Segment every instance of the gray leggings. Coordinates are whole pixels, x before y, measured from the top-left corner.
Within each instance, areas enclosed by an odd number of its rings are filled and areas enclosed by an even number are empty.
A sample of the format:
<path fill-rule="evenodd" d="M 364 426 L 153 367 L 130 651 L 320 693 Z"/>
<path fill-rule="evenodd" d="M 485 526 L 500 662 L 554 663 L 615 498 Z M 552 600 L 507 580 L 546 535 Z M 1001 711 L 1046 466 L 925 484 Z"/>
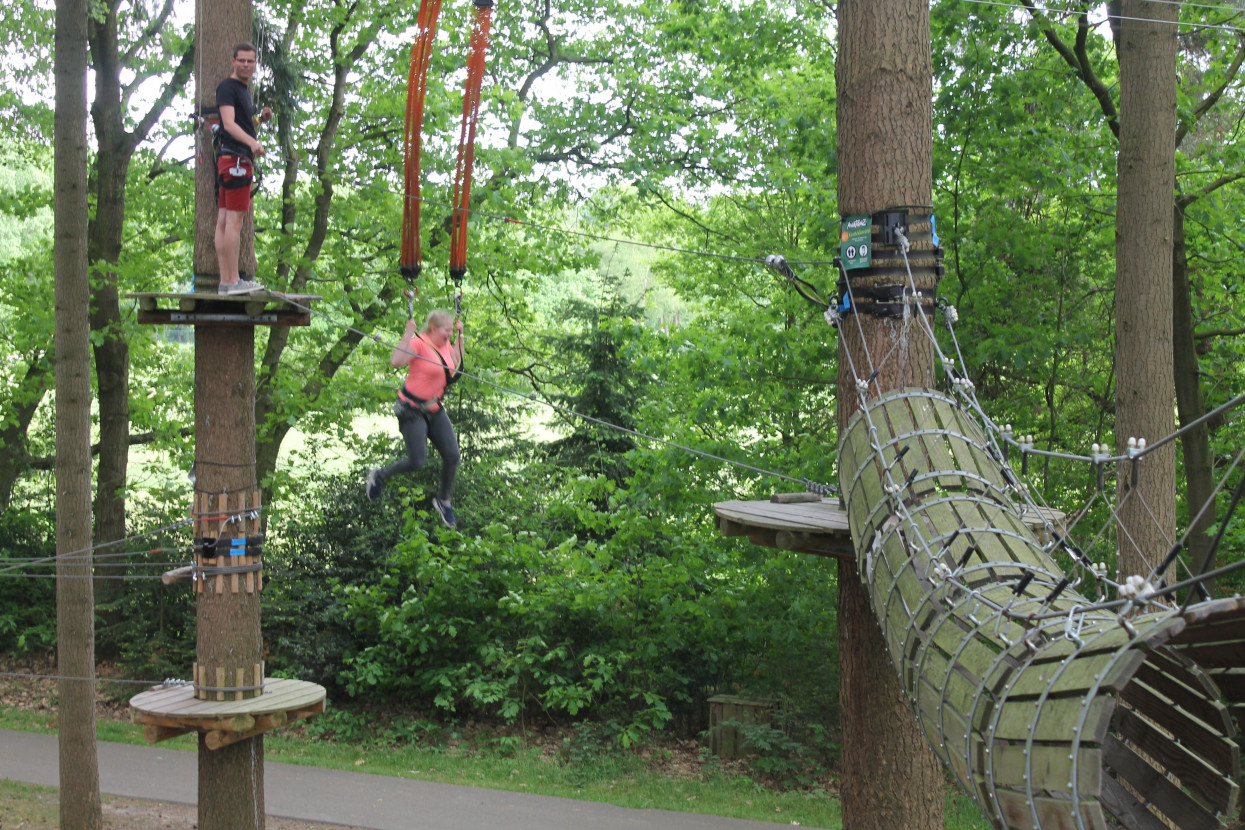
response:
<path fill-rule="evenodd" d="M 417 471 L 423 467 L 427 460 L 427 445 L 430 440 L 442 458 L 438 496 L 439 500 L 446 503 L 451 502 L 460 455 L 456 434 L 443 405 L 438 411 L 425 416 L 415 409 L 407 406 L 398 416 L 399 428 L 405 442 L 407 456 L 380 470 L 379 476 L 382 483 L 396 475 Z"/>

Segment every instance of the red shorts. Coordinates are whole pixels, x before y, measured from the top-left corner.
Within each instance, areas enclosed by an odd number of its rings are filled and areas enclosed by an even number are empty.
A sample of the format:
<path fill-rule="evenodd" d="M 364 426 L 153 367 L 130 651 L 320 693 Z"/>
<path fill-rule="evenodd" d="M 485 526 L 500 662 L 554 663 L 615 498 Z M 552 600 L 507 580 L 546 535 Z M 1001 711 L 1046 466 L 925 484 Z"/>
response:
<path fill-rule="evenodd" d="M 251 184 L 253 180 L 253 164 L 250 159 L 229 155 L 220 155 L 217 161 L 218 197 L 218 207 L 226 210 L 242 212 L 249 211 L 251 206 Z M 243 170 L 244 174 L 236 174 L 229 171 L 239 169 Z"/>

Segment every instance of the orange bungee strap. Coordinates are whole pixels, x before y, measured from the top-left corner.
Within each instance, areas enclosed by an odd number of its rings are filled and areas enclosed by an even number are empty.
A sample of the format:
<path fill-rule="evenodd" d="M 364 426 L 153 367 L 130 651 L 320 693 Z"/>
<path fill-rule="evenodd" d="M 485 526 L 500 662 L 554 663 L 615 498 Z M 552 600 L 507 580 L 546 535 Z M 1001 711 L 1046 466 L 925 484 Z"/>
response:
<path fill-rule="evenodd" d="M 481 93 L 494 0 L 474 0 L 476 18 L 472 32 L 467 66 L 468 72 L 464 96 L 463 113 L 453 195 L 453 206 L 449 271 L 456 284 L 466 274 L 467 234 L 474 149 Z"/>

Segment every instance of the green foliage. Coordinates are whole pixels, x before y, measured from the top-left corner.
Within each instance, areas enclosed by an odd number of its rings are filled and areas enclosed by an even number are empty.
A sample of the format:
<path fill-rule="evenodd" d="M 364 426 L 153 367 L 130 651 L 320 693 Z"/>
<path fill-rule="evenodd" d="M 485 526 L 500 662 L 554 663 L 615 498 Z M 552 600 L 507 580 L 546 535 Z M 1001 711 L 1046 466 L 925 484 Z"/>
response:
<path fill-rule="evenodd" d="M 25 567 L 33 560 L 45 560 L 55 555 L 52 531 L 45 514 L 24 510 L 11 510 L 0 513 L 0 653 L 19 655 L 45 652 L 56 643 L 56 622 L 55 587 L 46 567 L 37 569 Z"/>
<path fill-rule="evenodd" d="M 824 725 L 801 718 L 794 718 L 780 709 L 770 723 L 746 723 L 727 720 L 720 725 L 736 728 L 741 739 L 740 746 L 754 755 L 749 756 L 750 767 L 770 780 L 788 788 L 810 788 L 826 778 L 832 765 L 837 761 L 839 746 Z"/>
<path fill-rule="evenodd" d="M 603 723 L 583 721 L 574 724 L 571 731 L 564 737 L 559 756 L 566 766 L 568 780 L 573 786 L 582 787 L 595 782 L 619 778 L 635 766 L 635 759 L 622 751 L 628 743 L 626 736 L 627 728 L 612 719 Z"/>
<path fill-rule="evenodd" d="M 104 594 L 96 602 L 96 652 L 99 659 L 115 660 L 130 678 L 155 681 L 165 678 L 186 676 L 195 659 L 196 615 L 194 594 L 189 581 L 166 587 L 158 577 L 160 573 L 187 560 L 184 530 L 178 529 L 144 538 L 143 551 L 113 547 L 102 548 L 95 553 L 95 570 L 98 577 L 121 580 L 121 588 Z M 131 511 L 136 535 L 174 525 L 185 516 L 186 506 L 181 492 L 155 488 Z M 133 693 L 122 685 L 107 691 L 120 697 Z"/>

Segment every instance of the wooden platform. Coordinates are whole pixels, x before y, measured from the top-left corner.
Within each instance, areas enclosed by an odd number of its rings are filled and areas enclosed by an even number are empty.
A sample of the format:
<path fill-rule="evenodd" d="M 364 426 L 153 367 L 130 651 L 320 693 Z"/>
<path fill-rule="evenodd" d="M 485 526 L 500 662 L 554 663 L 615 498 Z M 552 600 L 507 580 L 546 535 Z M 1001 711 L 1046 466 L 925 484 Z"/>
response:
<path fill-rule="evenodd" d="M 129 293 L 124 296 L 138 301 L 138 322 L 143 324 L 307 326 L 310 322 L 310 306 L 312 301 L 321 299 L 318 295 L 298 294 L 280 295 L 265 291 L 256 293 L 222 296 L 215 293 Z"/>
<path fill-rule="evenodd" d="M 724 536 L 745 536 L 754 544 L 802 553 L 848 559 L 855 558 L 847 512 L 836 497 L 817 501 L 786 503 L 771 501 L 726 501 L 713 505 L 719 528 Z M 1066 519 L 1065 513 L 1053 509 L 1039 508 L 1036 513 L 1026 510 L 1022 517 L 1027 525 L 1037 533 L 1040 541 L 1045 543 L 1044 530 L 1046 518 L 1057 527 L 1062 527 Z"/>
<path fill-rule="evenodd" d="M 205 732 L 207 747 L 214 749 L 279 728 L 291 722 L 324 712 L 327 692 L 321 685 L 304 681 L 280 678 L 267 678 L 264 682 L 263 695 L 249 699 L 229 701 L 209 701 L 196 699 L 192 684 L 160 686 L 134 696 L 130 701 L 132 722 L 146 726 L 145 737 L 150 744 L 191 732 Z"/>

